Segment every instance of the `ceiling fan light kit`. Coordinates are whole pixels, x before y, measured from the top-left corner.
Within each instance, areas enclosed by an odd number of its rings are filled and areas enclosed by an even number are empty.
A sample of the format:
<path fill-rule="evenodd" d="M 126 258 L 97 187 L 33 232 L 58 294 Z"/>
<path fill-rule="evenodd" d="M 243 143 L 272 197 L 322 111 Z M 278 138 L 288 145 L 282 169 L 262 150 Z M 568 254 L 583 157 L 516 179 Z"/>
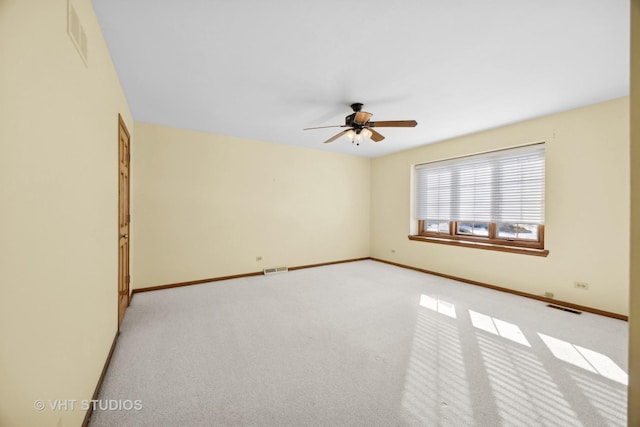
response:
<path fill-rule="evenodd" d="M 344 135 L 353 143 L 359 146 L 361 141 L 370 139 L 374 142 L 381 142 L 385 137 L 372 128 L 377 127 L 416 127 L 418 123 L 414 120 L 381 121 L 375 122 L 370 121 L 372 113 L 362 111 L 363 103 L 353 103 L 351 106 L 353 113 L 345 117 L 345 124 L 341 125 L 306 128 L 303 130 L 317 129 L 335 127 L 350 128 L 340 132 L 327 140 L 323 143 L 330 143 L 338 139 Z"/>
<path fill-rule="evenodd" d="M 345 134 L 349 140 L 357 145 L 360 145 L 360 142 L 365 140 L 371 138 L 372 134 L 371 130 L 367 128 L 357 129 L 356 130 L 350 129 Z"/>

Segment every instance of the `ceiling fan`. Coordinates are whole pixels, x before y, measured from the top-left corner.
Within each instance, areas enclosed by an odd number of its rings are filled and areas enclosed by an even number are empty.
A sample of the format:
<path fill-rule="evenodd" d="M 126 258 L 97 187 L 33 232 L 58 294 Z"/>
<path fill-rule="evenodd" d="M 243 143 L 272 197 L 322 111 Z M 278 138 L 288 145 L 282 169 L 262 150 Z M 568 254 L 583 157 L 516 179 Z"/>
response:
<path fill-rule="evenodd" d="M 345 135 L 354 143 L 359 145 L 361 141 L 369 138 L 376 143 L 382 141 L 385 137 L 372 128 L 389 127 L 415 127 L 418 123 L 414 120 L 377 121 L 368 121 L 373 114 L 362 111 L 363 103 L 354 103 L 350 105 L 354 112 L 346 117 L 344 125 L 337 125 L 306 128 L 303 130 L 318 129 L 336 127 L 348 128 L 328 139 L 323 143 L 330 143 Z"/>

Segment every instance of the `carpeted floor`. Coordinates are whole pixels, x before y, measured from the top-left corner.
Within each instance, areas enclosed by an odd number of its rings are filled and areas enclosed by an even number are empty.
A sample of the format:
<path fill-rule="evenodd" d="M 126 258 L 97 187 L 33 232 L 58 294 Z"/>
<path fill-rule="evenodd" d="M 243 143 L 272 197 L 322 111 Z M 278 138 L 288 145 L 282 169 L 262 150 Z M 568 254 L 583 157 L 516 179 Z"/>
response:
<path fill-rule="evenodd" d="M 548 308 L 545 303 L 371 261 L 361 261 L 256 277 L 136 294 L 122 324 L 119 340 L 98 399 L 139 402 L 143 409 L 94 411 L 90 426 L 457 426 L 625 426 L 626 418 L 627 322 L 585 313 L 579 315 Z"/>

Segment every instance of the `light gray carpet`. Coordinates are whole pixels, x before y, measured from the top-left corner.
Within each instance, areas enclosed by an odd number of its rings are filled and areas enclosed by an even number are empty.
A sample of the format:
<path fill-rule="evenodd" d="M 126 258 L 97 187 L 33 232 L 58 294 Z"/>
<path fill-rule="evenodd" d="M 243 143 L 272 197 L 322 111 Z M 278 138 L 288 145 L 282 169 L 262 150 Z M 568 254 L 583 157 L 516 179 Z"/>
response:
<path fill-rule="evenodd" d="M 136 294 L 124 319 L 119 340 L 98 399 L 141 400 L 142 410 L 94 411 L 90 426 L 343 426 L 626 426 L 627 322 L 585 313 L 577 315 L 545 307 L 544 303 L 372 261 L 361 261 L 256 277 Z"/>

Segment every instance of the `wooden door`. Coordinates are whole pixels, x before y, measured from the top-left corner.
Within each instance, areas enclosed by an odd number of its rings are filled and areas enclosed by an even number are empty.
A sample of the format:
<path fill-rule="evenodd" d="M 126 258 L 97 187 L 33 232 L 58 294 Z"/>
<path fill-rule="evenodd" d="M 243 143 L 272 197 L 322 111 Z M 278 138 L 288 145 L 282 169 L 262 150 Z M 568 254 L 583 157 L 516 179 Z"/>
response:
<path fill-rule="evenodd" d="M 129 284 L 130 280 L 129 267 L 130 197 L 130 136 L 128 131 L 121 116 L 118 116 L 119 162 L 119 195 L 118 218 L 118 231 L 119 235 L 118 256 L 118 328 L 124 316 L 126 308 L 129 304 Z"/>

